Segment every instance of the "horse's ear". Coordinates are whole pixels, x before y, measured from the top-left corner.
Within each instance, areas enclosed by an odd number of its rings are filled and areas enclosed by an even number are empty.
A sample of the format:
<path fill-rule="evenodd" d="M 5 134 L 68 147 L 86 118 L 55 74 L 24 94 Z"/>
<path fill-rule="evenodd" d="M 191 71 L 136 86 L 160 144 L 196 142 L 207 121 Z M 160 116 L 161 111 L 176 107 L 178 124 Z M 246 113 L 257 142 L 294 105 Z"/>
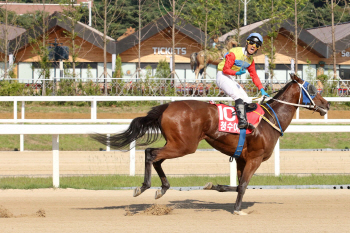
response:
<path fill-rule="evenodd" d="M 299 83 L 303 83 L 303 80 L 299 78 L 296 74 L 292 73 L 290 73 L 290 76 L 292 80 L 298 82 Z"/>

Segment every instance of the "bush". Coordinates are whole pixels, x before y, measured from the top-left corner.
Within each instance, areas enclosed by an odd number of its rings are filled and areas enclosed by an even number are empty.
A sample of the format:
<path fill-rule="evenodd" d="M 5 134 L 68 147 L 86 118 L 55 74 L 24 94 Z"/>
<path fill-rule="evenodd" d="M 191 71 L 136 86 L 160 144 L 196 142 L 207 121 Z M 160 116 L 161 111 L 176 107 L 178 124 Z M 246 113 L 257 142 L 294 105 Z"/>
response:
<path fill-rule="evenodd" d="M 3 96 L 19 96 L 26 95 L 29 91 L 25 84 L 12 81 L 0 81 L 0 95 Z"/>
<path fill-rule="evenodd" d="M 171 73 L 169 64 L 166 60 L 165 58 L 164 60 L 160 60 L 157 66 L 156 71 L 155 77 L 158 78 L 170 78 L 170 73 Z"/>

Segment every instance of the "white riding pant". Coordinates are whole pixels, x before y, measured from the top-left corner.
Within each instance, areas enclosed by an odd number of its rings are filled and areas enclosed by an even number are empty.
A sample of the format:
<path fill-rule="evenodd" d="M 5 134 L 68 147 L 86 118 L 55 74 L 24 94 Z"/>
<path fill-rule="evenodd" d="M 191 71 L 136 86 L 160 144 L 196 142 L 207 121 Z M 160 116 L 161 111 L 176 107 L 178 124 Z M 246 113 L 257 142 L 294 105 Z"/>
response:
<path fill-rule="evenodd" d="M 229 96 L 235 100 L 240 99 L 247 103 L 251 103 L 251 101 L 247 94 L 244 90 L 235 80 L 235 76 L 227 75 L 222 72 L 223 71 L 218 71 L 217 73 L 216 80 L 217 86 L 222 90 Z"/>

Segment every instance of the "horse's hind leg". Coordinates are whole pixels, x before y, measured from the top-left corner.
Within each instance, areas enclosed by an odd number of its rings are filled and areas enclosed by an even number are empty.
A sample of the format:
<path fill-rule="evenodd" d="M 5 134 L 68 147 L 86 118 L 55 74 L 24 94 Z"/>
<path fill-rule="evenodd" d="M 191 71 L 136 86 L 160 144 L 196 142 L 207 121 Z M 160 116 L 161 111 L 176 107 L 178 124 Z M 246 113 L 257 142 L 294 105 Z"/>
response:
<path fill-rule="evenodd" d="M 146 190 L 150 188 L 151 186 L 151 174 L 152 164 L 156 156 L 155 150 L 157 150 L 158 149 L 151 148 L 147 148 L 145 151 L 145 169 L 144 178 L 144 182 L 141 187 L 142 188 L 137 187 L 134 191 L 134 192 L 133 196 L 136 197 L 138 196 Z"/>
<path fill-rule="evenodd" d="M 153 165 L 161 180 L 162 184 L 162 189 L 157 190 L 155 195 L 155 199 L 158 199 L 163 196 L 170 187 L 170 185 L 161 166 L 161 163 L 165 160 L 163 159 L 153 163 Z"/>

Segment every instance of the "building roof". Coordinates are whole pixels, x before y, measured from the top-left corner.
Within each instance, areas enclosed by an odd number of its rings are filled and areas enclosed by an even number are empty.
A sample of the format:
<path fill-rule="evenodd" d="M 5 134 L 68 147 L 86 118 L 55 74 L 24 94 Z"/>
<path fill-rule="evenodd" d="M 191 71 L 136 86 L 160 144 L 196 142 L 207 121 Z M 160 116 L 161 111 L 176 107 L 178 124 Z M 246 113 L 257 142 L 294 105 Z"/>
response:
<path fill-rule="evenodd" d="M 331 54 L 327 45 L 327 44 L 307 31 L 299 27 L 297 28 L 298 34 L 298 44 L 305 47 L 309 50 L 321 57 L 328 58 Z M 240 44 L 245 44 L 246 39 L 250 33 L 255 32 L 260 33 L 263 37 L 267 35 L 270 30 L 271 32 L 271 25 L 267 23 L 271 19 L 268 19 L 249 25 L 240 28 Z M 287 37 L 293 38 L 294 32 L 295 31 L 294 22 L 288 19 L 283 22 L 279 25 L 279 32 Z M 235 35 L 237 32 L 237 30 L 232 30 L 219 38 L 219 41 L 225 41 L 226 38 L 231 35 Z M 275 26 L 278 24 L 274 25 Z"/>
<path fill-rule="evenodd" d="M 26 31 L 24 28 L 13 26 L 8 24 L 7 29 L 8 40 L 11 40 L 17 37 Z M 0 39 L 5 39 L 5 35 L 6 25 L 2 23 L 0 23 Z"/>
<path fill-rule="evenodd" d="M 335 32 L 334 37 L 335 35 L 336 48 L 336 52 L 341 52 L 339 51 L 344 50 L 350 47 L 350 22 L 345 22 L 347 23 L 343 23 L 335 25 Z M 324 26 L 320 27 L 307 29 L 306 30 L 313 35 L 318 38 L 323 42 L 327 44 L 331 44 L 332 42 L 332 30 L 331 26 Z"/>
<path fill-rule="evenodd" d="M 248 25 L 244 26 L 240 28 L 240 33 L 241 35 L 250 32 L 259 27 L 270 20 L 271 19 L 267 19 Z M 228 36 L 232 36 L 236 34 L 237 33 L 237 29 L 235 29 L 225 34 L 220 37 L 219 36 L 219 41 L 222 42 L 224 42 Z"/>
<path fill-rule="evenodd" d="M 102 33 L 96 29 L 78 21 L 74 29 L 78 36 L 83 39 L 100 48 L 103 49 L 103 33 Z M 30 38 L 37 37 L 42 35 L 42 29 L 38 27 L 29 30 L 22 34 L 20 39 L 17 37 L 10 41 L 10 51 L 16 50 L 22 48 L 30 43 Z M 70 25 L 71 25 L 68 18 L 63 15 L 63 14 L 59 12 L 55 12 L 55 13 L 49 16 L 48 22 L 48 26 L 46 31 L 49 31 L 56 26 L 58 26 L 64 29 L 69 32 L 73 31 Z M 115 49 L 115 40 L 112 38 L 107 36 L 107 50 L 110 54 L 114 53 Z"/>
<path fill-rule="evenodd" d="M 313 34 L 314 36 L 318 38 L 323 42 L 327 44 L 333 43 L 332 42 L 332 37 L 331 26 L 323 26 L 321 27 L 306 29 L 309 33 Z M 335 41 L 338 41 L 350 35 L 350 22 L 346 22 L 341 24 L 335 25 Z"/>
<path fill-rule="evenodd" d="M 141 42 L 146 40 L 151 37 L 157 34 L 161 31 L 167 28 L 172 26 L 172 17 L 171 13 L 166 15 L 161 17 L 155 21 L 150 23 L 141 29 Z M 177 17 L 175 23 L 175 29 L 179 31 L 194 40 L 199 44 L 203 44 L 205 38 L 205 34 L 200 29 L 195 27 L 187 22 L 181 18 Z M 139 41 L 138 38 L 139 31 L 137 31 L 132 34 L 120 40 L 116 44 L 116 53 L 119 54 L 137 45 Z"/>

